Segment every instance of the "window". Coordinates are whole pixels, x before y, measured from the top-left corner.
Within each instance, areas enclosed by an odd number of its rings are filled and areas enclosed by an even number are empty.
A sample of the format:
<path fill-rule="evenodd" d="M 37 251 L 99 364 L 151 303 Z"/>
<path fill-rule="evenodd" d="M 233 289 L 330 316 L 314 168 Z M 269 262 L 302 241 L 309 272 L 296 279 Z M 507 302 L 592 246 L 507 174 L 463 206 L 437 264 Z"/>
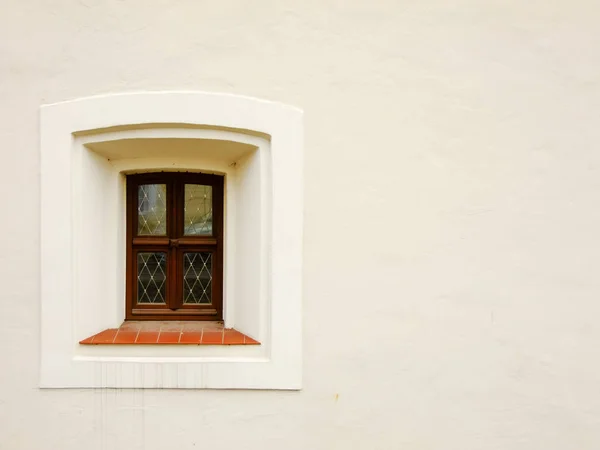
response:
<path fill-rule="evenodd" d="M 48 388 L 300 389 L 302 385 L 302 308 L 303 126 L 302 111 L 288 105 L 229 94 L 190 92 L 155 92 L 103 95 L 43 106 L 40 111 L 40 275 L 41 279 L 40 352 L 40 387 Z M 258 345 L 76 345 L 92 335 L 121 326 L 133 309 L 125 307 L 128 278 L 126 263 L 132 259 L 132 236 L 128 236 L 127 203 L 127 175 L 166 171 L 182 173 L 205 172 L 224 174 L 223 225 L 223 329 L 232 328 L 261 343 Z M 146 184 L 166 184 L 169 199 L 169 181 Z"/>
<path fill-rule="evenodd" d="M 223 176 L 194 173 L 173 173 L 163 172 L 127 175 L 127 243 L 126 318 L 138 320 L 222 320 L 223 238 Z"/>

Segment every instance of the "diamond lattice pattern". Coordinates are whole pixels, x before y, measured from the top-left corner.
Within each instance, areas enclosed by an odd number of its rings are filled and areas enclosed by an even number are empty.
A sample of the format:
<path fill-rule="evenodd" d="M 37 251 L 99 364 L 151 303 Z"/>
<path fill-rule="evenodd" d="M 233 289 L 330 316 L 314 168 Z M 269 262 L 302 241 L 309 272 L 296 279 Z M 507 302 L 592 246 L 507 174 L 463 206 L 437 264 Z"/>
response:
<path fill-rule="evenodd" d="M 138 186 L 138 235 L 166 235 L 166 184 L 147 184 Z"/>
<path fill-rule="evenodd" d="M 163 252 L 152 253 L 140 252 L 137 255 L 138 276 L 137 274 L 138 285 L 137 302 L 147 304 L 165 304 L 166 279 L 166 274 L 167 254 Z"/>
<path fill-rule="evenodd" d="M 185 191 L 184 216 L 184 231 L 185 235 L 212 235 L 213 214 L 212 207 L 212 186 L 208 186 L 195 184 L 185 184 Z"/>
<path fill-rule="evenodd" d="M 208 252 L 184 253 L 184 287 L 183 298 L 185 304 L 190 304 L 211 303 L 212 293 L 212 254 Z"/>

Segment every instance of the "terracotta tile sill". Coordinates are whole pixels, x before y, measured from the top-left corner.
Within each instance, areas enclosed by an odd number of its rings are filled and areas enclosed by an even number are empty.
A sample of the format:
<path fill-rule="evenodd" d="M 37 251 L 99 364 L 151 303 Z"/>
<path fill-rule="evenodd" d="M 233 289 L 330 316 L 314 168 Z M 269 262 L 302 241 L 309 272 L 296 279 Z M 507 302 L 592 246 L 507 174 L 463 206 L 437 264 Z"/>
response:
<path fill-rule="evenodd" d="M 177 321 L 171 322 L 149 321 L 126 321 L 118 328 L 108 329 L 78 342 L 83 345 L 143 345 L 150 344 L 173 345 L 260 345 L 260 343 L 234 329 L 225 329 L 222 322 L 196 322 Z"/>

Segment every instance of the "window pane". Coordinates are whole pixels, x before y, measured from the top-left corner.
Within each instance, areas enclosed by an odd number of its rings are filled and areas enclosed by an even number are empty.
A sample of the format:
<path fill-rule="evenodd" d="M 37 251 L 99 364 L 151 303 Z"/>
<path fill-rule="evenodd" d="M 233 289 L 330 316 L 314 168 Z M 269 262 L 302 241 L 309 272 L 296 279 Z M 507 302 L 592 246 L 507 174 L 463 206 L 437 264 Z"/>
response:
<path fill-rule="evenodd" d="M 138 186 L 138 235 L 166 235 L 166 184 L 146 184 Z"/>
<path fill-rule="evenodd" d="M 146 304 L 164 304 L 166 296 L 166 276 L 167 254 L 163 252 L 149 253 L 151 252 L 141 252 L 137 254 L 137 280 L 138 286 L 137 299 L 137 303 Z"/>
<path fill-rule="evenodd" d="M 212 235 L 213 214 L 212 207 L 212 186 L 208 186 L 195 184 L 185 184 L 185 191 L 184 216 L 184 235 Z"/>
<path fill-rule="evenodd" d="M 184 253 L 184 279 L 183 300 L 184 304 L 200 304 L 198 303 L 209 304 L 212 302 L 212 254 L 208 252 L 191 253 Z"/>

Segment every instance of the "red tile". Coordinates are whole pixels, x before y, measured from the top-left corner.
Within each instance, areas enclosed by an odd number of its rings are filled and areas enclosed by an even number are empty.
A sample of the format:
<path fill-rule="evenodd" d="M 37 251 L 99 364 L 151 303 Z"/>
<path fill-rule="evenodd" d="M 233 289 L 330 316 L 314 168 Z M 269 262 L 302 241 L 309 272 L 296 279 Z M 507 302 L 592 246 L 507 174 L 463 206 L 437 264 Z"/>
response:
<path fill-rule="evenodd" d="M 245 338 L 245 342 L 243 342 L 247 345 L 260 345 L 260 342 L 257 341 L 253 339 L 248 336 L 244 336 Z"/>
<path fill-rule="evenodd" d="M 183 323 L 183 327 L 182 331 L 185 332 L 201 332 L 206 326 L 204 322 L 200 321 L 189 321 Z"/>
<path fill-rule="evenodd" d="M 223 343 L 226 344 L 232 345 L 233 344 L 244 344 L 244 335 L 236 330 L 225 330 L 224 333 Z"/>
<path fill-rule="evenodd" d="M 175 344 L 179 342 L 179 340 L 181 333 L 179 332 L 173 332 L 167 331 L 165 332 L 161 332 L 158 338 L 158 343 L 163 344 Z"/>
<path fill-rule="evenodd" d="M 179 343 L 186 344 L 200 344 L 202 336 L 202 332 L 200 331 L 184 331 L 181 335 L 179 342 Z"/>
<path fill-rule="evenodd" d="M 138 331 L 123 331 L 120 329 L 115 338 L 113 343 L 118 344 L 131 344 L 135 343 L 137 335 L 138 335 Z"/>
<path fill-rule="evenodd" d="M 140 330 L 142 325 L 138 322 L 129 322 L 125 321 L 119 328 L 119 332 L 126 331 L 134 331 L 136 332 Z"/>
<path fill-rule="evenodd" d="M 216 345 L 261 345 L 259 342 L 233 329 L 222 329 L 222 323 L 214 322 L 174 322 L 170 324 L 163 322 L 126 322 L 118 329 L 108 329 L 79 342 L 84 345 L 95 344 L 193 344 Z M 185 331 L 173 331 L 182 329 Z"/>
<path fill-rule="evenodd" d="M 183 324 L 180 322 L 174 322 L 172 323 L 163 323 L 160 327 L 160 331 L 163 332 L 181 332 L 183 328 Z"/>
<path fill-rule="evenodd" d="M 108 344 L 112 343 L 117 333 L 117 329 L 108 329 L 99 333 L 93 337 L 93 339 L 92 343 L 95 344 Z"/>
<path fill-rule="evenodd" d="M 151 331 L 140 331 L 137 338 L 136 343 L 137 344 L 151 344 L 156 343 L 158 338 L 159 332 Z"/>
<path fill-rule="evenodd" d="M 217 344 L 221 345 L 223 341 L 223 331 L 212 331 L 204 330 L 202 338 L 202 344 Z"/>

